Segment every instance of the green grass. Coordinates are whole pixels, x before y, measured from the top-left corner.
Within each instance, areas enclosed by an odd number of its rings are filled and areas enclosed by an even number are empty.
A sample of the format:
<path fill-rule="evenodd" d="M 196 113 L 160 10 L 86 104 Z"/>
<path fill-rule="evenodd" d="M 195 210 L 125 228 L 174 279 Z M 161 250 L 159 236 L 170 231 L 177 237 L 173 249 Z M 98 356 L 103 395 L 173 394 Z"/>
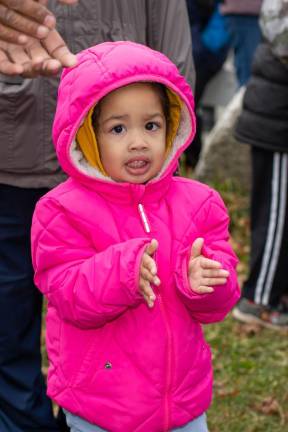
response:
<path fill-rule="evenodd" d="M 279 432 L 288 431 L 287 415 L 288 409 L 288 389 L 287 385 L 288 369 L 287 355 L 288 351 L 287 335 L 279 334 L 267 329 L 253 328 L 236 323 L 232 318 L 228 318 L 223 323 L 205 327 L 206 337 L 212 348 L 213 356 L 215 385 L 214 386 L 214 399 L 208 414 L 210 432 Z"/>
<path fill-rule="evenodd" d="M 212 348 L 214 368 L 214 399 L 208 414 L 210 432 L 288 432 L 288 333 L 281 333 L 251 325 L 243 325 L 228 317 L 224 322 L 205 327 L 206 337 Z M 246 192 L 242 190 L 240 186 L 227 181 L 226 183 L 212 185 L 220 192 L 228 208 L 231 220 L 230 229 L 232 237 L 231 241 L 240 261 L 238 268 L 240 284 L 244 280 L 248 272 L 249 252 L 249 199 Z"/>

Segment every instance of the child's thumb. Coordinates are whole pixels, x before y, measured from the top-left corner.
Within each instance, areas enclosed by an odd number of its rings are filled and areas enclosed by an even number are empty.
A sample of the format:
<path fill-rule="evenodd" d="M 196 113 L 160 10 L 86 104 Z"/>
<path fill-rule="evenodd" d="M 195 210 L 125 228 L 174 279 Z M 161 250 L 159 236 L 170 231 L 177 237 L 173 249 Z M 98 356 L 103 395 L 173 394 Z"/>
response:
<path fill-rule="evenodd" d="M 146 250 L 145 250 L 148 255 L 152 256 L 157 249 L 158 247 L 158 241 L 156 239 L 152 239 L 150 243 L 146 248 Z"/>
<path fill-rule="evenodd" d="M 197 238 L 193 243 L 191 249 L 191 258 L 195 258 L 201 255 L 202 248 L 204 243 L 204 239 L 202 238 Z"/>

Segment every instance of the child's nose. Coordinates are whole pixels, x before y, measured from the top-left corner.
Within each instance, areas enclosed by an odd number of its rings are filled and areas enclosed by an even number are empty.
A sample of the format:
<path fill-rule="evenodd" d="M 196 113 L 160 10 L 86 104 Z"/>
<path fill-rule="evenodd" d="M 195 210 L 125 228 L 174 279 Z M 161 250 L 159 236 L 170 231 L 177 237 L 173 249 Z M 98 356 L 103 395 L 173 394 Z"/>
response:
<path fill-rule="evenodd" d="M 129 146 L 130 150 L 143 150 L 147 148 L 148 146 L 146 141 L 145 138 L 141 132 L 134 132 L 131 136 Z"/>

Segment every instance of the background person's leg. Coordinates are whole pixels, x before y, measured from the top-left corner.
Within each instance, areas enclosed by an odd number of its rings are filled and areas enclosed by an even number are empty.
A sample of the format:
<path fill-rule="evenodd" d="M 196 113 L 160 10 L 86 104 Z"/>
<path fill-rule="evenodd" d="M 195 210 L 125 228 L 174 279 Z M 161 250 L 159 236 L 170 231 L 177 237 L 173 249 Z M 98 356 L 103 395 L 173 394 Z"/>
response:
<path fill-rule="evenodd" d="M 258 21 L 259 17 L 258 16 L 238 15 L 227 15 L 225 18 L 226 25 L 231 38 L 231 44 L 234 50 L 234 62 L 238 81 L 240 86 L 245 85 L 250 77 L 251 73 L 251 68 L 255 50 L 261 39 L 261 34 Z"/>
<path fill-rule="evenodd" d="M 287 305 L 285 306 L 284 299 L 288 291 L 287 272 L 288 260 L 287 249 L 288 227 L 288 157 L 287 153 L 272 152 L 252 147 L 252 184 L 251 207 L 251 251 L 249 275 L 242 289 L 242 297 L 232 313 L 235 318 L 243 322 L 258 322 L 269 327 L 280 328 L 288 327 Z"/>
<path fill-rule="evenodd" d="M 255 303 L 273 307 L 278 305 L 281 297 L 287 292 L 287 281 L 286 272 L 288 261 L 286 247 L 288 235 L 287 204 L 287 176 L 288 178 L 287 154 L 266 151 L 261 149 L 252 148 L 252 161 L 253 165 L 252 169 L 253 181 L 251 205 L 251 254 L 250 275 L 243 288 L 243 296 L 255 302 Z"/>
<path fill-rule="evenodd" d="M 59 430 L 53 417 L 50 400 L 46 397 L 46 390 L 41 370 L 40 339 L 41 326 L 42 296 L 33 283 L 33 272 L 30 255 L 30 231 L 32 215 L 36 202 L 47 190 L 41 189 L 23 189 L 4 185 L 0 185 L 0 432 L 46 432 Z"/>

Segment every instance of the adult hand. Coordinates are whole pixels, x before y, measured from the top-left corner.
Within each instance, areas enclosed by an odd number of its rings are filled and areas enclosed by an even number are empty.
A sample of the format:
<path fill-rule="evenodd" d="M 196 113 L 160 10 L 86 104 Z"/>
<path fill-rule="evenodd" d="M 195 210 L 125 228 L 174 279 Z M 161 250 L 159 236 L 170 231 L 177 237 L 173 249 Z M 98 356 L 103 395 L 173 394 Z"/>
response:
<path fill-rule="evenodd" d="M 140 266 L 140 272 L 139 289 L 147 303 L 150 308 L 154 307 L 154 302 L 156 298 L 152 288 L 151 284 L 158 286 L 160 285 L 160 280 L 157 275 L 157 268 L 155 260 L 152 257 L 158 247 L 158 242 L 154 238 L 146 248 L 143 254 Z"/>
<path fill-rule="evenodd" d="M 45 6 L 48 0 L 0 0 L 0 41 L 10 42 L 16 44 L 27 44 L 29 36 L 39 39 L 46 38 L 50 30 L 55 28 L 56 20 L 53 14 Z M 61 3 L 66 4 L 75 4 L 79 0 L 57 0 Z"/>
<path fill-rule="evenodd" d="M 195 292 L 201 294 L 210 293 L 214 291 L 213 286 L 226 284 L 229 272 L 223 269 L 218 261 L 212 260 L 207 258 L 202 255 L 202 248 L 204 244 L 204 238 L 197 238 L 193 243 L 191 250 L 191 253 L 188 266 L 188 275 L 191 289 Z"/>
<path fill-rule="evenodd" d="M 57 74 L 63 66 L 66 67 L 73 67 L 76 63 L 76 57 L 69 51 L 62 38 L 56 30 L 51 30 L 46 38 L 41 41 L 29 37 L 28 42 L 25 46 L 21 46 L 5 42 L 0 42 L 0 73 L 8 75 L 20 75 L 31 78 L 41 75 L 48 76 Z"/>

